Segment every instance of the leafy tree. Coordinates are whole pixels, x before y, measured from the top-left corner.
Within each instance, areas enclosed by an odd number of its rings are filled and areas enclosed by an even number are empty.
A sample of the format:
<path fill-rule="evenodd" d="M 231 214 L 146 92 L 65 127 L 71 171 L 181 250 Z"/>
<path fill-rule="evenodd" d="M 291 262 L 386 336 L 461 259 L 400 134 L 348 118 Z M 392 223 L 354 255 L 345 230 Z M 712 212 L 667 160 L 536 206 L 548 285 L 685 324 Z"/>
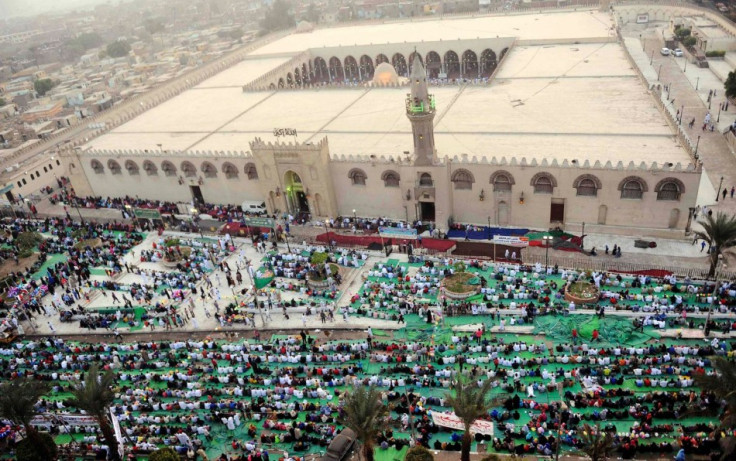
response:
<path fill-rule="evenodd" d="M 289 11 L 290 7 L 286 0 L 275 0 L 271 7 L 267 10 L 264 18 L 261 22 L 261 27 L 265 32 L 270 32 L 287 29 L 294 26 L 295 23 L 294 18 Z"/>
<path fill-rule="evenodd" d="M 17 461 L 47 461 L 57 459 L 58 451 L 57 447 L 52 436 L 47 433 L 39 433 L 36 441 L 30 439 L 32 438 L 26 438 L 19 442 L 16 449 L 16 457 Z"/>
<path fill-rule="evenodd" d="M 446 396 L 447 405 L 453 408 L 455 414 L 462 422 L 464 426 L 464 432 L 461 443 L 461 461 L 469 461 L 472 438 L 470 431 L 470 427 L 476 420 L 486 416 L 495 403 L 490 397 L 490 393 L 494 380 L 490 379 L 483 381 L 482 385 L 478 385 L 477 380 L 468 374 L 463 374 L 458 376 L 456 381 L 453 382 L 451 389 Z"/>
<path fill-rule="evenodd" d="M 722 399 L 724 410 L 720 418 L 720 425 L 718 431 L 736 428 L 736 363 L 730 361 L 723 357 L 716 357 L 712 359 L 714 367 L 716 371 L 716 375 L 695 375 L 695 382 L 704 390 L 712 392 Z M 721 461 L 724 461 L 736 458 L 736 437 L 731 435 L 720 439 L 722 451 Z"/>
<path fill-rule="evenodd" d="M 736 71 L 730 71 L 724 85 L 725 92 L 727 97 L 732 98 L 736 97 Z"/>
<path fill-rule="evenodd" d="M 144 26 L 147 32 L 153 35 L 154 34 L 164 31 L 165 27 L 163 23 L 158 19 L 147 19 L 144 24 Z"/>
<path fill-rule="evenodd" d="M 26 433 L 28 442 L 22 451 L 25 459 L 42 461 L 56 458 L 56 447 L 53 442 L 49 445 L 35 427 L 31 424 L 31 420 L 39 414 L 36 408 L 38 401 L 49 392 L 49 386 L 44 382 L 27 379 L 16 379 L 0 384 L 0 417 L 7 419 L 24 428 Z M 20 452 L 17 458 L 21 458 Z"/>
<path fill-rule="evenodd" d="M 15 243 L 19 248 L 21 250 L 25 250 L 32 249 L 41 243 L 43 239 L 41 235 L 37 232 L 21 232 L 15 239 Z"/>
<path fill-rule="evenodd" d="M 114 373 L 110 370 L 101 374 L 99 368 L 99 364 L 95 363 L 89 369 L 83 382 L 79 382 L 75 384 L 72 391 L 73 395 L 71 405 L 75 407 L 83 410 L 95 419 L 98 423 L 103 436 L 104 442 L 109 448 L 110 452 L 110 459 L 114 461 L 120 461 L 117 446 L 117 442 L 112 425 L 108 417 L 108 410 L 114 399 L 114 393 L 112 386 L 116 378 Z"/>
<path fill-rule="evenodd" d="M 381 401 L 381 392 L 374 386 L 360 386 L 345 394 L 343 398 L 342 414 L 339 419 L 341 423 L 354 431 L 357 439 L 362 443 L 362 455 L 366 461 L 374 461 L 374 448 L 377 436 L 386 428 L 388 419 L 390 415 L 389 408 Z"/>
<path fill-rule="evenodd" d="M 698 222 L 704 230 L 694 232 L 696 237 L 703 240 L 709 244 L 713 250 L 709 255 L 710 263 L 709 276 L 714 276 L 719 256 L 727 249 L 736 246 L 736 216 L 729 216 L 722 212 L 718 212 L 715 216 L 709 215 L 705 215 L 705 219 Z"/>
<path fill-rule="evenodd" d="M 107 54 L 111 57 L 115 58 L 127 56 L 131 50 L 131 46 L 127 41 L 123 40 L 119 40 L 111 43 L 107 45 L 106 50 Z"/>
<path fill-rule="evenodd" d="M 102 44 L 103 42 L 102 38 L 99 34 L 92 32 L 94 33 L 84 33 L 72 39 L 68 40 L 65 44 L 72 54 L 77 55 L 82 55 L 86 51 Z"/>
<path fill-rule="evenodd" d="M 682 40 L 683 39 L 691 35 L 691 29 L 687 28 L 678 28 L 675 33 L 678 38 Z"/>
<path fill-rule="evenodd" d="M 180 461 L 180 456 L 172 448 L 167 447 L 160 449 L 153 452 L 148 456 L 148 461 Z"/>
<path fill-rule="evenodd" d="M 34 83 L 34 88 L 38 95 L 42 96 L 44 95 L 55 86 L 54 81 L 48 78 L 37 80 Z"/>
<path fill-rule="evenodd" d="M 405 457 L 404 461 L 434 461 L 434 456 L 430 451 L 424 447 L 420 445 L 416 445 L 408 450 Z"/>
<path fill-rule="evenodd" d="M 697 42 L 697 40 L 696 38 L 692 36 L 688 36 L 682 40 L 682 42 L 686 47 L 690 47 L 694 46 Z"/>
<path fill-rule="evenodd" d="M 594 427 L 585 422 L 582 428 L 582 433 L 578 429 L 578 435 L 583 443 L 581 450 L 590 457 L 591 461 L 602 461 L 607 459 L 614 452 L 613 438 L 610 433 L 601 431 L 599 423 Z"/>

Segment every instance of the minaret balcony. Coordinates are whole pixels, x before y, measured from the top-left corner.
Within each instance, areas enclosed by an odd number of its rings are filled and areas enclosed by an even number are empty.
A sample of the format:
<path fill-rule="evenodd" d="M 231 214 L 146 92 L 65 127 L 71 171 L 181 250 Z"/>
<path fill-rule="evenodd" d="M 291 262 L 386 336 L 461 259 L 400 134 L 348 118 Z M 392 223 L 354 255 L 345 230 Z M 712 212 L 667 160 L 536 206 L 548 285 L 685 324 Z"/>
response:
<path fill-rule="evenodd" d="M 428 101 L 413 97 L 409 94 L 406 99 L 406 110 L 408 115 L 418 114 L 416 115 L 435 112 L 436 108 L 436 104 L 435 100 L 434 95 L 428 95 Z"/>

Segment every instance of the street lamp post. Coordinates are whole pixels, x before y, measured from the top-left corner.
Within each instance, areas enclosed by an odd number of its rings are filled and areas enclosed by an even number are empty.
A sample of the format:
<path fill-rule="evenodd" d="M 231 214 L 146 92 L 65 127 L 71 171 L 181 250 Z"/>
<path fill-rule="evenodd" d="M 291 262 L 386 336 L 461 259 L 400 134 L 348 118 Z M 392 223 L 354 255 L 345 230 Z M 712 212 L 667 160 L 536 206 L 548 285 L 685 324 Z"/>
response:
<path fill-rule="evenodd" d="M 658 71 L 658 82 L 660 79 L 661 70 L 662 68 L 662 64 L 660 64 Z"/>
<path fill-rule="evenodd" d="M 548 269 L 548 255 L 549 245 L 550 243 L 553 239 L 553 237 L 549 235 L 546 235 L 542 237 L 545 244 L 545 273 L 547 273 Z"/>
<path fill-rule="evenodd" d="M 719 282 L 719 276 L 722 269 L 726 268 L 726 264 L 723 259 L 723 255 L 719 254 L 717 259 L 716 268 L 714 275 L 714 280 L 715 286 L 712 295 L 712 301 L 709 305 L 708 314 L 706 319 L 705 328 L 707 329 L 711 316 L 714 305 L 717 303 Z"/>
<path fill-rule="evenodd" d="M 694 155 L 697 159 L 698 150 L 699 146 L 699 142 L 701 137 L 700 134 L 697 138 L 695 152 L 694 151 Z"/>
<path fill-rule="evenodd" d="M 581 249 L 584 249 L 584 245 L 585 227 L 585 222 L 582 222 L 581 242 Z"/>
<path fill-rule="evenodd" d="M 716 196 L 716 202 L 720 201 L 719 200 L 720 195 L 723 182 L 724 178 L 725 177 L 721 176 L 718 189 Z"/>
<path fill-rule="evenodd" d="M 330 248 L 329 230 L 328 231 L 327 225 L 329 221 L 329 220 L 326 219 L 323 224 L 325 229 L 327 242 L 327 247 Z"/>
<path fill-rule="evenodd" d="M 699 75 L 696 80 L 696 85 L 695 89 L 697 92 L 699 85 Z"/>
<path fill-rule="evenodd" d="M 491 239 L 491 219 L 489 215 L 488 217 L 488 237 L 490 241 Z M 495 256 L 494 254 L 494 258 L 495 260 Z"/>
<path fill-rule="evenodd" d="M 681 126 L 683 118 L 684 114 L 684 103 L 681 107 L 679 120 L 678 124 L 679 123 Z"/>

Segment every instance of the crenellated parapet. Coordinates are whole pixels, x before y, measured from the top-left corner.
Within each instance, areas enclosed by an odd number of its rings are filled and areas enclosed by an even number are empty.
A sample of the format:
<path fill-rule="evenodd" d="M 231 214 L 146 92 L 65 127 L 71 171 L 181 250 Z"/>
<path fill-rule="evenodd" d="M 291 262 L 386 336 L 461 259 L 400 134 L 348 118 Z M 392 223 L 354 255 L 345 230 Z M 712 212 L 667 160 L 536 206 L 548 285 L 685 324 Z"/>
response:
<path fill-rule="evenodd" d="M 189 150 L 185 151 L 169 150 L 164 151 L 153 149 L 137 150 L 139 149 L 129 150 L 105 149 L 89 149 L 77 151 L 80 157 L 158 157 L 169 158 L 183 158 L 187 157 L 194 158 L 216 158 L 249 159 L 253 158 L 251 152 L 245 151 L 211 151 Z"/>
<path fill-rule="evenodd" d="M 684 165 L 680 163 L 651 163 L 630 161 L 626 164 L 622 161 L 615 163 L 609 161 L 603 162 L 599 160 L 592 162 L 587 159 L 583 161 L 565 159 L 561 161 L 555 158 L 550 160 L 546 158 L 540 160 L 536 158 L 495 156 L 485 157 L 461 155 L 450 156 L 440 159 L 440 164 L 444 165 L 449 161 L 456 165 L 475 166 L 497 166 L 554 168 L 567 169 L 590 170 L 629 171 L 649 172 L 653 173 L 664 172 L 701 173 L 702 168 L 701 164 L 689 163 Z M 331 157 L 331 161 L 337 163 L 366 163 L 392 165 L 402 164 L 411 165 L 410 161 L 402 159 L 401 157 L 383 154 L 365 155 L 354 155 L 336 154 Z"/>

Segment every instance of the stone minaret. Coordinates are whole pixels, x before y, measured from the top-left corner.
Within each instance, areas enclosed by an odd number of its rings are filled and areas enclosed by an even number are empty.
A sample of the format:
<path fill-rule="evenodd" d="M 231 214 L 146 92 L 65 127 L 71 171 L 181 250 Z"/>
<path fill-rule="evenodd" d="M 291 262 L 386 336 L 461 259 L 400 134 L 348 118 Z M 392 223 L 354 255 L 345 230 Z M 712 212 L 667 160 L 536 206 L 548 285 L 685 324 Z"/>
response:
<path fill-rule="evenodd" d="M 410 77 L 411 92 L 407 97 L 406 105 L 407 115 L 412 125 L 414 148 L 414 164 L 418 166 L 425 166 L 434 164 L 437 160 L 433 128 L 433 121 L 435 114 L 435 105 L 434 96 L 428 94 L 426 72 L 418 56 L 413 61 Z"/>

